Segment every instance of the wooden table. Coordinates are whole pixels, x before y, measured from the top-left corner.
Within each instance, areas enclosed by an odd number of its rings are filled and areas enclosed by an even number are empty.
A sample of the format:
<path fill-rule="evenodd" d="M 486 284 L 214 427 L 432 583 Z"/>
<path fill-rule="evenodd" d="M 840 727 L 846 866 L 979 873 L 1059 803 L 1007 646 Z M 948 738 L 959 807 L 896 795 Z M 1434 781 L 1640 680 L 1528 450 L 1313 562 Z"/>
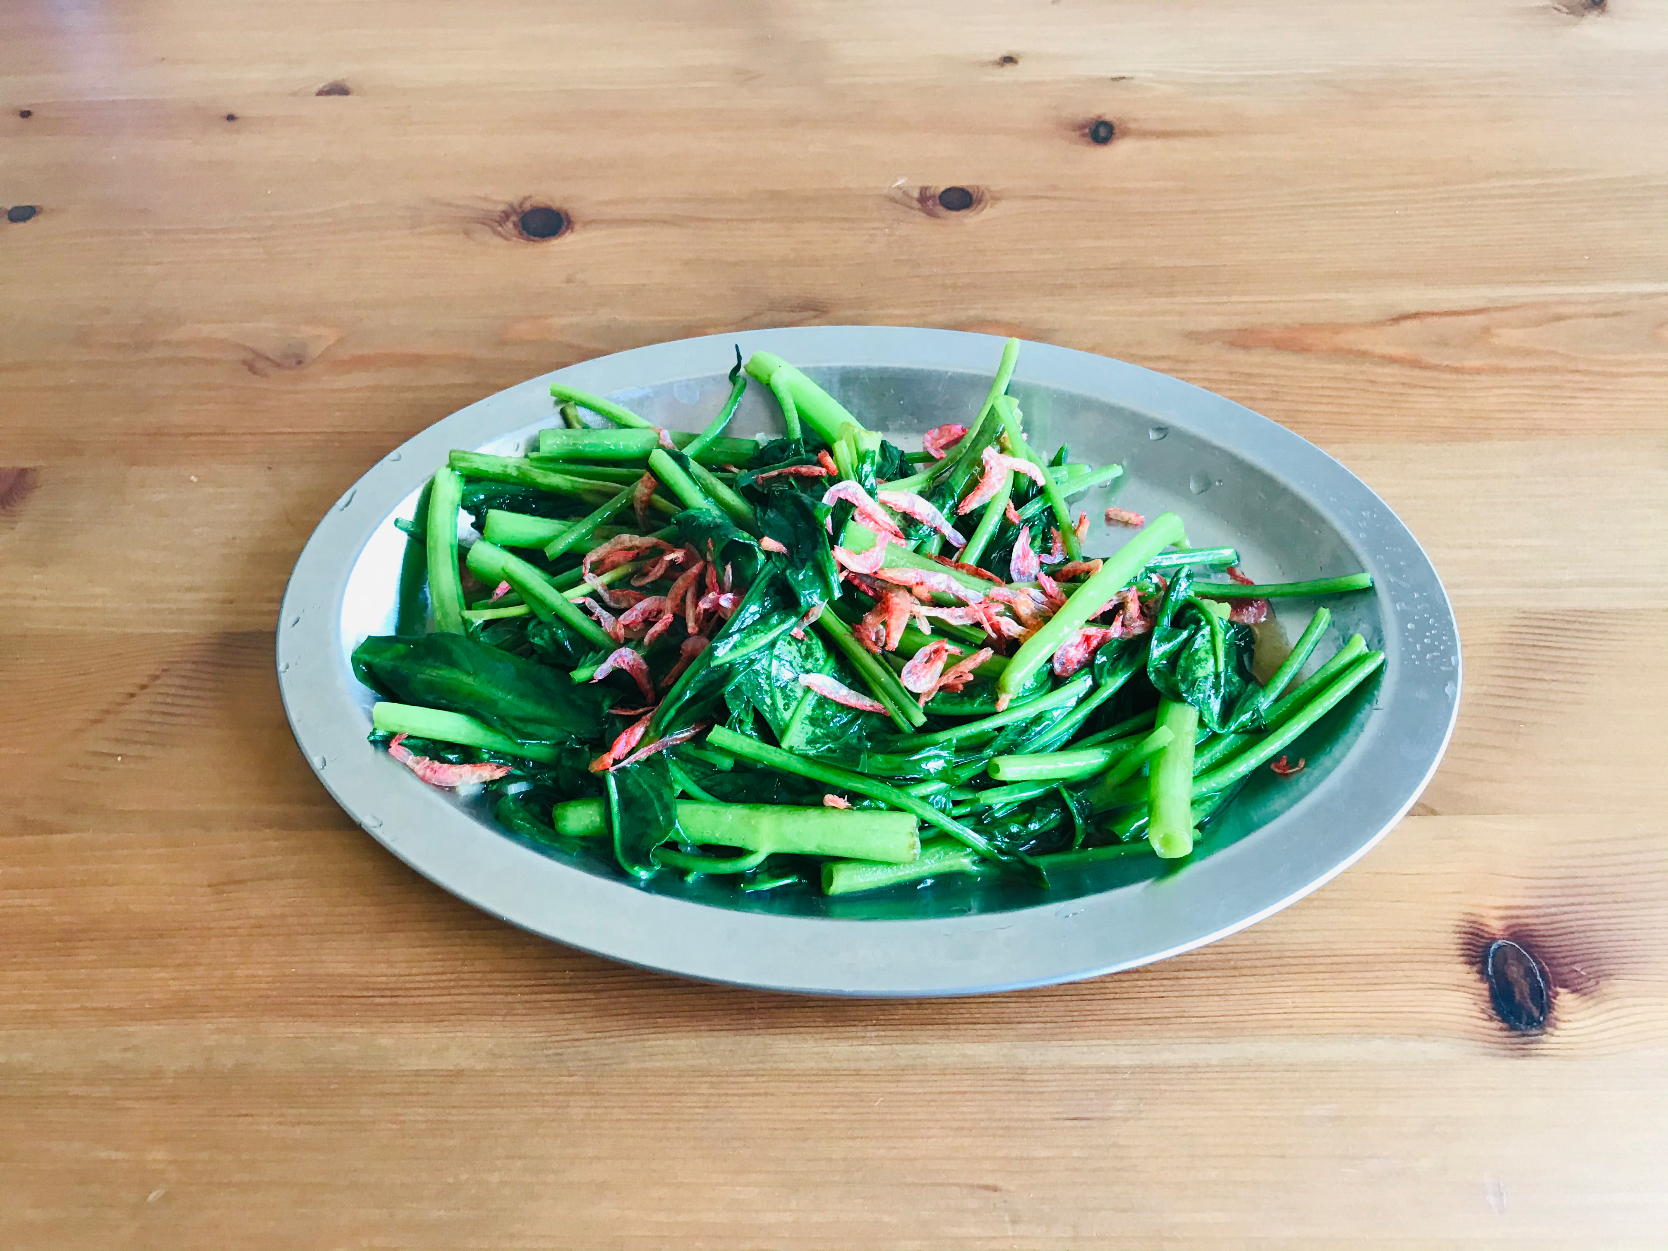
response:
<path fill-rule="evenodd" d="M 0 1245 L 11 1247 L 1652 1247 L 1668 1227 L 1668 868 L 1664 858 L 1668 350 L 1668 8 L 1642 0 L 1137 4 L 511 4 L 18 1 L 0 24 L 0 370 L 0 835 Z M 1224 392 L 1313 439 L 1380 490 L 1427 545 L 1454 599 L 1466 648 L 1466 699 L 1449 756 L 1412 817 L 1337 883 L 1245 934 L 1159 966 L 1082 985 L 955 1003 L 826 1002 L 711 988 L 627 969 L 512 930 L 419 880 L 343 817 L 293 747 L 275 693 L 271 629 L 287 571 L 319 514 L 385 450 L 461 405 L 529 376 L 594 355 L 699 332 L 821 322 L 919 324 L 1008 332 L 1126 358 Z M 1506 1026 L 1480 968 L 1494 941 L 1509 938 L 1553 989 L 1542 1027 L 1505 993 Z"/>

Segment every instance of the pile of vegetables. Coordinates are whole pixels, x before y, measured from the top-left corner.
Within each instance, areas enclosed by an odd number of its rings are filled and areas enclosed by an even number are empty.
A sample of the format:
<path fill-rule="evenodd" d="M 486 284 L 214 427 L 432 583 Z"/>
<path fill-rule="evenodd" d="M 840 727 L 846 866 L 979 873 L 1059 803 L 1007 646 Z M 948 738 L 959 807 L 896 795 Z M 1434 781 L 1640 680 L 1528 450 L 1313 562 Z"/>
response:
<path fill-rule="evenodd" d="M 1180 519 L 1106 508 L 1106 522 L 1133 530 L 1110 557 L 1086 556 L 1090 518 L 1073 503 L 1120 477 L 1120 466 L 1086 466 L 1032 447 L 1009 388 L 1019 344 L 1011 340 L 979 411 L 928 431 L 922 453 L 907 453 L 866 428 L 805 374 L 767 352 L 736 360 L 729 400 L 699 435 L 665 431 L 607 399 L 553 384 L 561 419 L 524 458 L 453 451 L 406 527 L 428 610 L 395 636 L 367 638 L 354 652 L 355 672 L 378 693 L 372 739 L 431 786 L 490 788 L 497 821 L 520 836 L 556 843 L 607 839 L 624 874 L 712 875 L 744 892 L 813 887 L 835 895 L 963 874 L 1014 874 L 1045 886 L 1051 869 L 1131 855 L 1183 858 L 1255 769 L 1288 773 L 1291 745 L 1383 664 L 1358 635 L 1301 679 L 1330 618 L 1321 607 L 1266 683 L 1253 677 L 1254 630 L 1274 598 L 1362 591 L 1366 575 L 1260 586 L 1241 575 L 1233 548 L 1188 548 Z M 724 434 L 750 382 L 768 388 L 782 412 L 783 437 L 763 442 Z"/>

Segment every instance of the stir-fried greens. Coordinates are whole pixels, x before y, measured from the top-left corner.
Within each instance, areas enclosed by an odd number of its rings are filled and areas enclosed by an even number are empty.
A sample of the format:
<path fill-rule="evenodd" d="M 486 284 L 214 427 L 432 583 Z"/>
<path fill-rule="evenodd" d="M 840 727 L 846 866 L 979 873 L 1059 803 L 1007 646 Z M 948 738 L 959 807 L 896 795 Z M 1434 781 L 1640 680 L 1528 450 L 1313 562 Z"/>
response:
<path fill-rule="evenodd" d="M 457 451 L 435 476 L 407 533 L 425 572 L 431 631 L 365 639 L 352 657 L 358 675 L 379 694 L 372 738 L 431 786 L 490 786 L 499 823 L 519 835 L 550 842 L 607 840 L 623 873 L 709 875 L 749 892 L 813 885 L 832 896 L 963 874 L 1011 873 L 1045 886 L 1049 869 L 1135 854 L 1181 859 L 1257 768 L 1288 775 L 1293 742 L 1383 664 L 1358 635 L 1299 681 L 1331 619 L 1322 607 L 1266 682 L 1253 676 L 1254 630 L 1275 598 L 1365 590 L 1367 575 L 1258 586 L 1239 572 L 1233 548 L 1188 548 L 1180 518 L 1106 507 L 1105 522 L 1134 530 L 1111 556 L 1088 557 L 1089 515 L 1073 508 L 1122 472 L 1039 454 L 1008 391 L 1019 344 L 1009 340 L 987 398 L 967 422 L 937 425 L 911 454 L 869 431 L 805 374 L 766 352 L 735 363 L 728 402 L 699 435 L 666 432 L 610 400 L 553 384 L 561 419 L 524 458 Z M 724 434 L 751 378 L 769 389 L 782 413 L 784 436 L 764 442 Z M 480 537 L 460 545 L 460 512 Z"/>

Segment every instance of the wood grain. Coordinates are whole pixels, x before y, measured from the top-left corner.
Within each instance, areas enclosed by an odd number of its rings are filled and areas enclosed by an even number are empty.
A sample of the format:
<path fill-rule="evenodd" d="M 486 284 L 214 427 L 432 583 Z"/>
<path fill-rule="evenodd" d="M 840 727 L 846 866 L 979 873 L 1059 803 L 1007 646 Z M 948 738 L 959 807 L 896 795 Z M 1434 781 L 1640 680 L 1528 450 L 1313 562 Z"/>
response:
<path fill-rule="evenodd" d="M 1639 0 L 1346 1 L 1298 12 L 1233 0 L 1182 6 L 748 3 L 451 6 L 434 0 L 78 6 L 11 4 L 0 40 L 0 207 L 24 209 L 0 224 L 0 769 L 0 1244 L 73 1248 L 272 1246 L 1569 1248 L 1658 1246 L 1668 1217 L 1668 868 L 1664 868 L 1668 594 L 1668 147 L 1668 10 Z M 1431 551 L 1460 614 L 1468 684 L 1453 748 L 1413 815 L 1358 867 L 1291 909 L 1215 947 L 1109 980 L 968 1002 L 831 1003 L 695 985 L 617 966 L 513 931 L 421 881 L 345 821 L 292 745 L 275 695 L 270 632 L 286 573 L 319 514 L 385 449 L 471 400 L 570 361 L 672 337 L 743 327 L 859 321 L 1005 331 L 1131 359 L 1228 394 L 1321 444 L 1383 493 Z M 1498 938 L 1530 952 L 1552 987 L 1540 1033 L 1505 1028 L 1480 970 Z M 516 229 L 527 207 L 560 209 L 571 228 L 539 241 Z M 928 211 L 946 186 L 972 189 L 972 210 Z"/>

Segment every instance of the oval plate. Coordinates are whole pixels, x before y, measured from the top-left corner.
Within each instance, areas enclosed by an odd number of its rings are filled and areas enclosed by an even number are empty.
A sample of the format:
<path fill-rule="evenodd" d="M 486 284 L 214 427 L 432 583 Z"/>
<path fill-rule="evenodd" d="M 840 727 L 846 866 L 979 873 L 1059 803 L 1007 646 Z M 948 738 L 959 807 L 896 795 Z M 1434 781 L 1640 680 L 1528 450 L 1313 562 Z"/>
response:
<path fill-rule="evenodd" d="M 1259 581 L 1279 581 L 1369 570 L 1376 591 L 1332 599 L 1333 628 L 1317 652 L 1322 659 L 1354 631 L 1388 654 L 1382 677 L 1333 712 L 1301 741 L 1308 768 L 1286 781 L 1261 770 L 1190 861 L 1171 867 L 1144 856 L 1092 867 L 1047 893 L 1011 883 L 961 880 L 834 901 L 806 893 L 752 896 L 663 874 L 646 888 L 628 883 L 589 851 L 572 853 L 508 836 L 472 801 L 427 787 L 366 742 L 372 694 L 353 678 L 348 654 L 364 636 L 395 629 L 406 542 L 394 519 L 411 516 L 423 484 L 454 447 L 518 454 L 555 418 L 547 384 L 554 378 L 614 398 L 668 429 L 700 429 L 721 404 L 734 351 L 772 350 L 807 371 L 868 424 L 911 448 L 928 427 L 976 413 L 1003 346 L 992 336 L 916 328 L 815 327 L 703 337 L 636 349 L 573 366 L 485 398 L 426 429 L 368 471 L 321 521 L 298 560 L 283 602 L 276 642 L 280 689 L 296 739 L 329 792 L 364 829 L 418 872 L 474 905 L 539 934 L 615 959 L 695 978 L 789 991 L 866 996 L 919 996 L 982 993 L 1080 979 L 1156 961 L 1240 930 L 1312 891 L 1365 853 L 1414 803 L 1443 754 L 1457 714 L 1461 659 L 1454 615 L 1432 565 L 1404 525 L 1364 483 L 1301 437 L 1235 403 L 1165 375 L 1083 352 L 1027 343 L 1012 386 L 1038 448 L 1069 444 L 1076 460 L 1124 463 L 1124 479 L 1081 500 L 1095 522 L 1111 500 L 1149 514 L 1174 508 L 1195 545 L 1233 543 Z M 744 436 L 778 430 L 779 418 L 763 388 L 751 387 L 731 431 Z M 1104 556 L 1129 534 L 1095 525 L 1087 549 Z M 1300 625 L 1314 605 L 1284 600 L 1279 613 Z"/>

